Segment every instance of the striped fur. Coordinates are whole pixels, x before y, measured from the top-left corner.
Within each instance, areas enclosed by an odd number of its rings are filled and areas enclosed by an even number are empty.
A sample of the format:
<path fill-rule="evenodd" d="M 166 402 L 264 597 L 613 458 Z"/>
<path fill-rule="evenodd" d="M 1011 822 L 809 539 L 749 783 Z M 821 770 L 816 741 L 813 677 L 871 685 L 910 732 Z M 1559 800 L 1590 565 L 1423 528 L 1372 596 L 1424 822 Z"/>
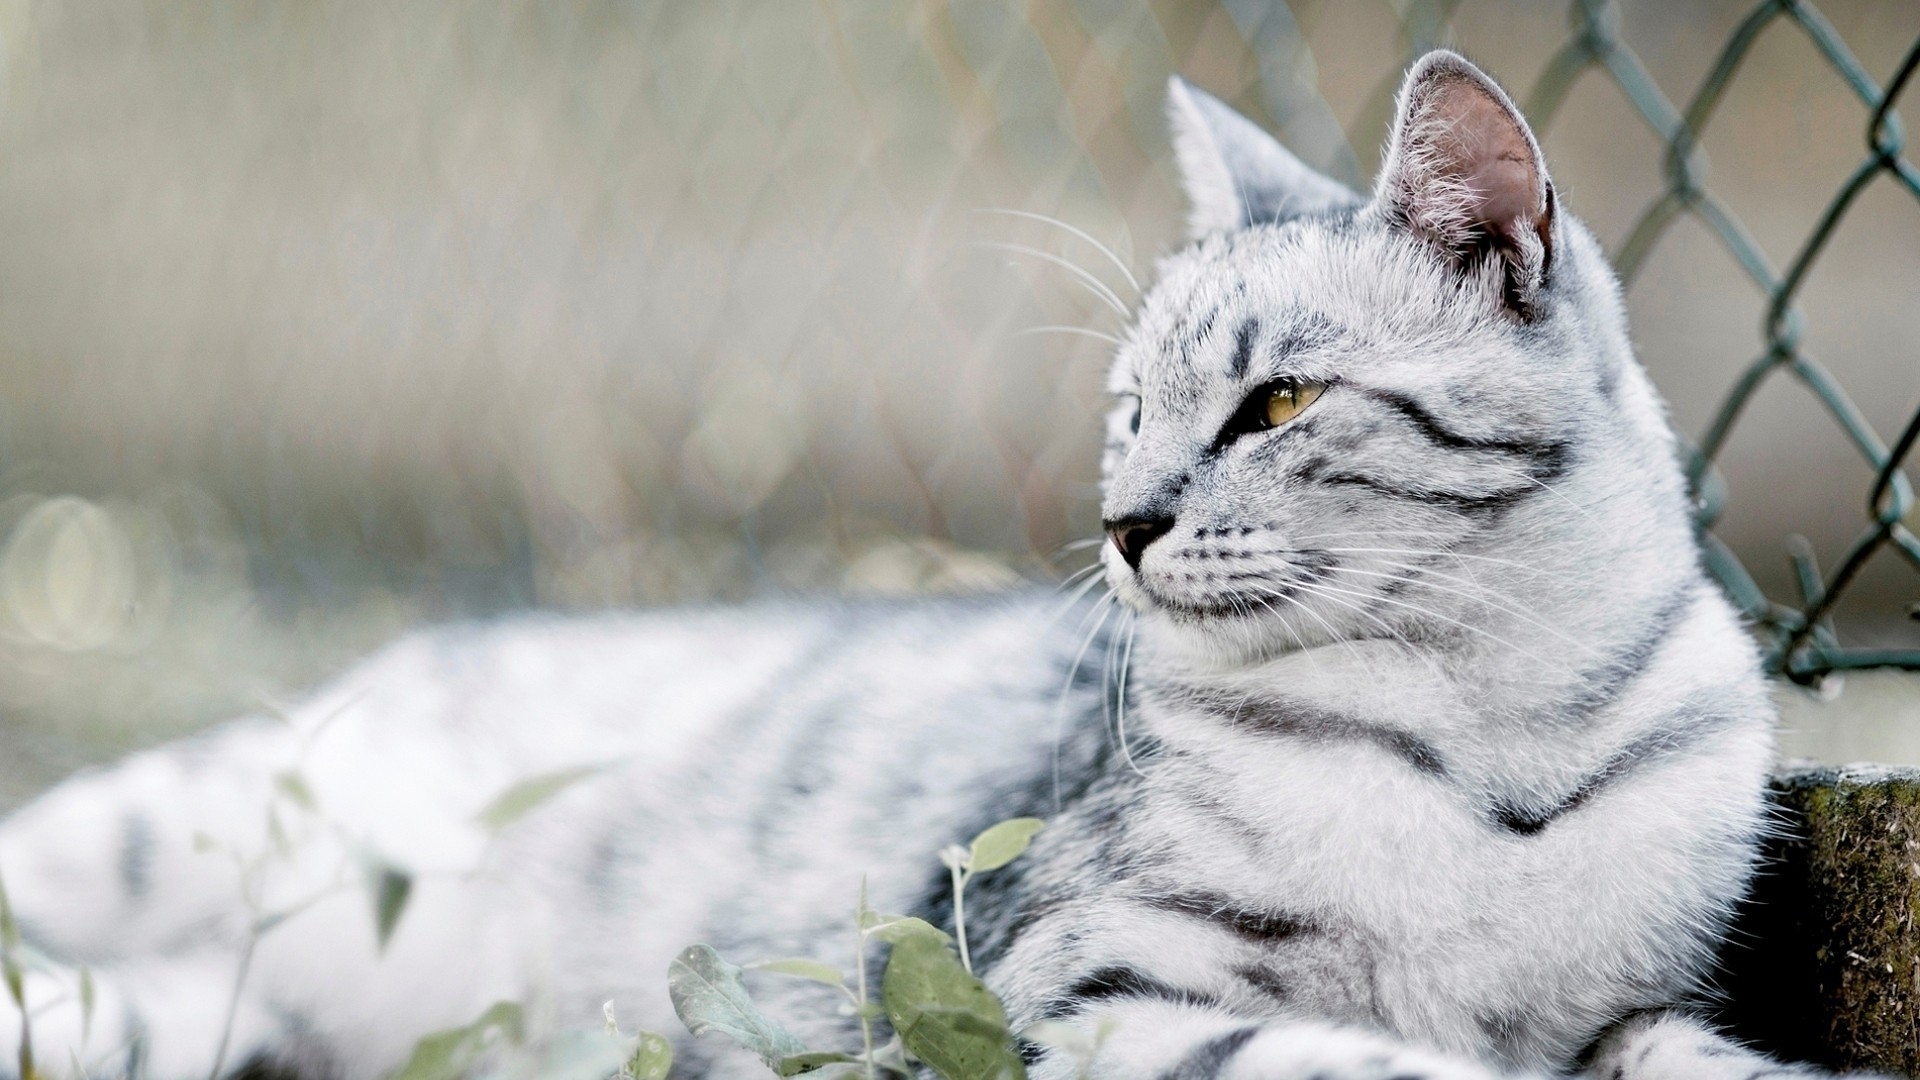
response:
<path fill-rule="evenodd" d="M 931 853 L 997 819 L 1030 813 L 1050 820 L 1027 857 L 974 883 L 968 902 L 973 955 L 1019 1026 L 1045 1018 L 1106 1029 L 1092 1074 L 1112 1078 L 1480 1078 L 1589 1068 L 1606 1078 L 1743 1077 L 1769 1067 L 1683 1017 L 1753 861 L 1773 719 L 1750 641 L 1700 569 L 1675 452 L 1657 397 L 1630 353 L 1617 287 L 1594 241 L 1558 204 L 1532 137 L 1497 87 L 1458 57 L 1435 53 L 1410 73 L 1385 172 L 1370 202 L 1313 173 L 1223 105 L 1176 81 L 1170 101 L 1198 237 L 1165 262 L 1115 360 L 1103 476 L 1107 518 L 1161 523 L 1135 565 L 1103 547 L 1110 601 L 1069 603 L 1045 593 L 913 603 L 803 603 L 458 627 L 403 640 L 280 721 L 252 719 L 67 782 L 0 828 L 0 865 L 33 945 L 98 974 L 99 1004 L 86 1034 L 56 972 L 35 978 L 41 1058 L 59 1072 L 71 1047 L 93 1076 L 195 1077 L 251 1065 L 311 1076 L 375 1077 L 397 1066 L 421 1033 L 466 1021 L 497 998 L 528 999 L 546 1026 L 593 1025 L 608 998 L 628 1022 L 675 1031 L 662 973 L 682 945 L 706 940 L 737 960 L 798 954 L 846 964 L 850 912 L 864 876 L 877 906 L 948 920 L 950 897 Z M 473 816 L 516 778 L 582 765 L 600 770 L 492 839 Z M 410 909 L 383 953 L 354 876 L 371 852 L 418 875 Z M 853 1039 L 825 989 L 769 983 L 767 1005 L 819 1046 Z M 1240 426 L 1251 396 L 1287 377 L 1327 386 L 1294 421 L 1266 431 Z M 682 1075 L 757 1076 L 761 1066 L 722 1045 L 682 1040 Z M 224 1051 L 225 1010 L 252 913 L 298 908 L 254 950 Z M 199 832 L 236 851 L 282 850 L 251 875 L 194 847 Z M 1061 1052 L 1025 1045 L 1036 1078 L 1065 1080 L 1081 1067 Z"/>

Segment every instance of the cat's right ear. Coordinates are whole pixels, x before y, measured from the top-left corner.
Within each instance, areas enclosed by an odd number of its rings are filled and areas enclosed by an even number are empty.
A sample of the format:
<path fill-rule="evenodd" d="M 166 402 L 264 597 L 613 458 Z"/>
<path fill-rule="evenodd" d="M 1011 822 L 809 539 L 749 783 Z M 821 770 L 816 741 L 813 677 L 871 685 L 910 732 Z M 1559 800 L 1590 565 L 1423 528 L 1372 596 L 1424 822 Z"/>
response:
<path fill-rule="evenodd" d="M 1168 105 L 1176 162 L 1190 206 L 1189 235 L 1194 238 L 1307 214 L 1359 206 L 1360 197 L 1340 183 L 1308 167 L 1264 131 L 1224 103 L 1175 76 L 1169 77 Z"/>

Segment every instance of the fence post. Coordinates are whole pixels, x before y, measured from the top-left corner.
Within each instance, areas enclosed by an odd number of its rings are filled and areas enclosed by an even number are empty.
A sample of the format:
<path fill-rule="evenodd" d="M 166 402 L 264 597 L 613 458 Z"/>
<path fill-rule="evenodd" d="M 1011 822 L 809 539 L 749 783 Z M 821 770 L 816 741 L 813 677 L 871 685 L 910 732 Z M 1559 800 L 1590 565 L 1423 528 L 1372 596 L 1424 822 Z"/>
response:
<path fill-rule="evenodd" d="M 1736 1035 L 1779 1056 L 1839 1068 L 1882 1069 L 1906 1075 L 1920 1074 L 1920 833 L 1920 770 L 1877 766 L 1794 768 L 1777 776 L 1771 787 L 1781 829 L 1768 845 L 1767 860 L 1725 950 L 1721 985 L 1728 997 L 1722 1019 Z"/>

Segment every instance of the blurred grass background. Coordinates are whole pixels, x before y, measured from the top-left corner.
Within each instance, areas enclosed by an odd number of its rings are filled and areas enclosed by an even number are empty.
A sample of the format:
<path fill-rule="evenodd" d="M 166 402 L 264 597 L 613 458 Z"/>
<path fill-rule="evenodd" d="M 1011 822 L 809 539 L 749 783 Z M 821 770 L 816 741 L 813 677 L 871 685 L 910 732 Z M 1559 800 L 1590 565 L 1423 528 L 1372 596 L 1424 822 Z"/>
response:
<path fill-rule="evenodd" d="M 1177 70 L 1282 133 L 1305 159 L 1357 184 L 1371 175 L 1416 10 L 1401 1 L 943 0 L 319 3 L 0 1 L 0 807 L 74 767 L 241 712 L 273 707 L 411 625 L 526 608 L 680 603 L 788 588 L 912 592 L 1057 576 L 1062 543 L 1094 534 L 1103 343 L 1034 327 L 1117 328 L 1116 317 L 1047 260 L 988 246 L 1010 242 L 1065 256 L 1122 285 L 1093 249 L 1040 222 L 979 211 L 1009 207 L 1053 215 L 1103 240 L 1140 275 L 1178 243 L 1181 216 L 1160 109 L 1165 76 Z M 1787 261 L 1863 151 L 1864 109 L 1801 34 L 1779 23 L 1765 33 L 1704 136 L 1713 185 L 1778 265 Z M 1803 294 L 1807 340 L 1887 437 L 1920 405 L 1920 207 L 1880 184 L 1847 219 Z M 1871 472 L 1800 389 L 1782 381 L 1764 388 L 1721 461 L 1733 497 L 1718 531 L 1771 593 L 1791 594 L 1783 537 L 1800 533 L 1830 562 L 1860 525 Z M 1628 295 L 1638 343 L 1682 430 L 1694 435 L 1758 345 L 1764 302 L 1710 236 L 1684 221 L 1664 238 Z M 1559 190 L 1611 248 L 1661 188 L 1662 145 L 1603 78 L 1582 78 L 1544 136 Z M 1792 690 L 1796 751 L 1920 760 L 1920 700 L 1911 676 L 1860 676 L 1826 711 Z M 1625 0 L 1619 32 L 1674 100 L 1692 93 L 1748 2 Z M 1562 4 L 1463 0 L 1443 35 L 1525 95 L 1570 29 Z M 1883 557 L 1842 604 L 1837 625 L 1845 643 L 1914 644 L 1912 568 Z M 1906 0 L 1829 0 L 1819 5 L 1872 75 L 1884 81 L 1920 30 L 1920 7 Z"/>

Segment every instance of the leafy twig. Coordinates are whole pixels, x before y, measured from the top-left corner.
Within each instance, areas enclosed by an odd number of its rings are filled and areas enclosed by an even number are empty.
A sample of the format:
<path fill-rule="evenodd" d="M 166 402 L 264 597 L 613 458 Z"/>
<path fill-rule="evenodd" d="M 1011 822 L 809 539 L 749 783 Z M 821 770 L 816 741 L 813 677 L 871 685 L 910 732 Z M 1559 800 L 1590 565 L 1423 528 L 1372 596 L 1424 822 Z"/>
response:
<path fill-rule="evenodd" d="M 997 869 L 1011 862 L 1025 851 L 1032 839 L 1044 826 L 1044 822 L 1035 818 L 1016 818 L 1003 821 L 981 832 L 966 849 L 952 844 L 941 852 L 941 860 L 949 868 L 952 880 L 955 934 L 962 966 L 969 975 L 973 973 L 965 925 L 964 898 L 965 888 L 975 874 Z"/>

